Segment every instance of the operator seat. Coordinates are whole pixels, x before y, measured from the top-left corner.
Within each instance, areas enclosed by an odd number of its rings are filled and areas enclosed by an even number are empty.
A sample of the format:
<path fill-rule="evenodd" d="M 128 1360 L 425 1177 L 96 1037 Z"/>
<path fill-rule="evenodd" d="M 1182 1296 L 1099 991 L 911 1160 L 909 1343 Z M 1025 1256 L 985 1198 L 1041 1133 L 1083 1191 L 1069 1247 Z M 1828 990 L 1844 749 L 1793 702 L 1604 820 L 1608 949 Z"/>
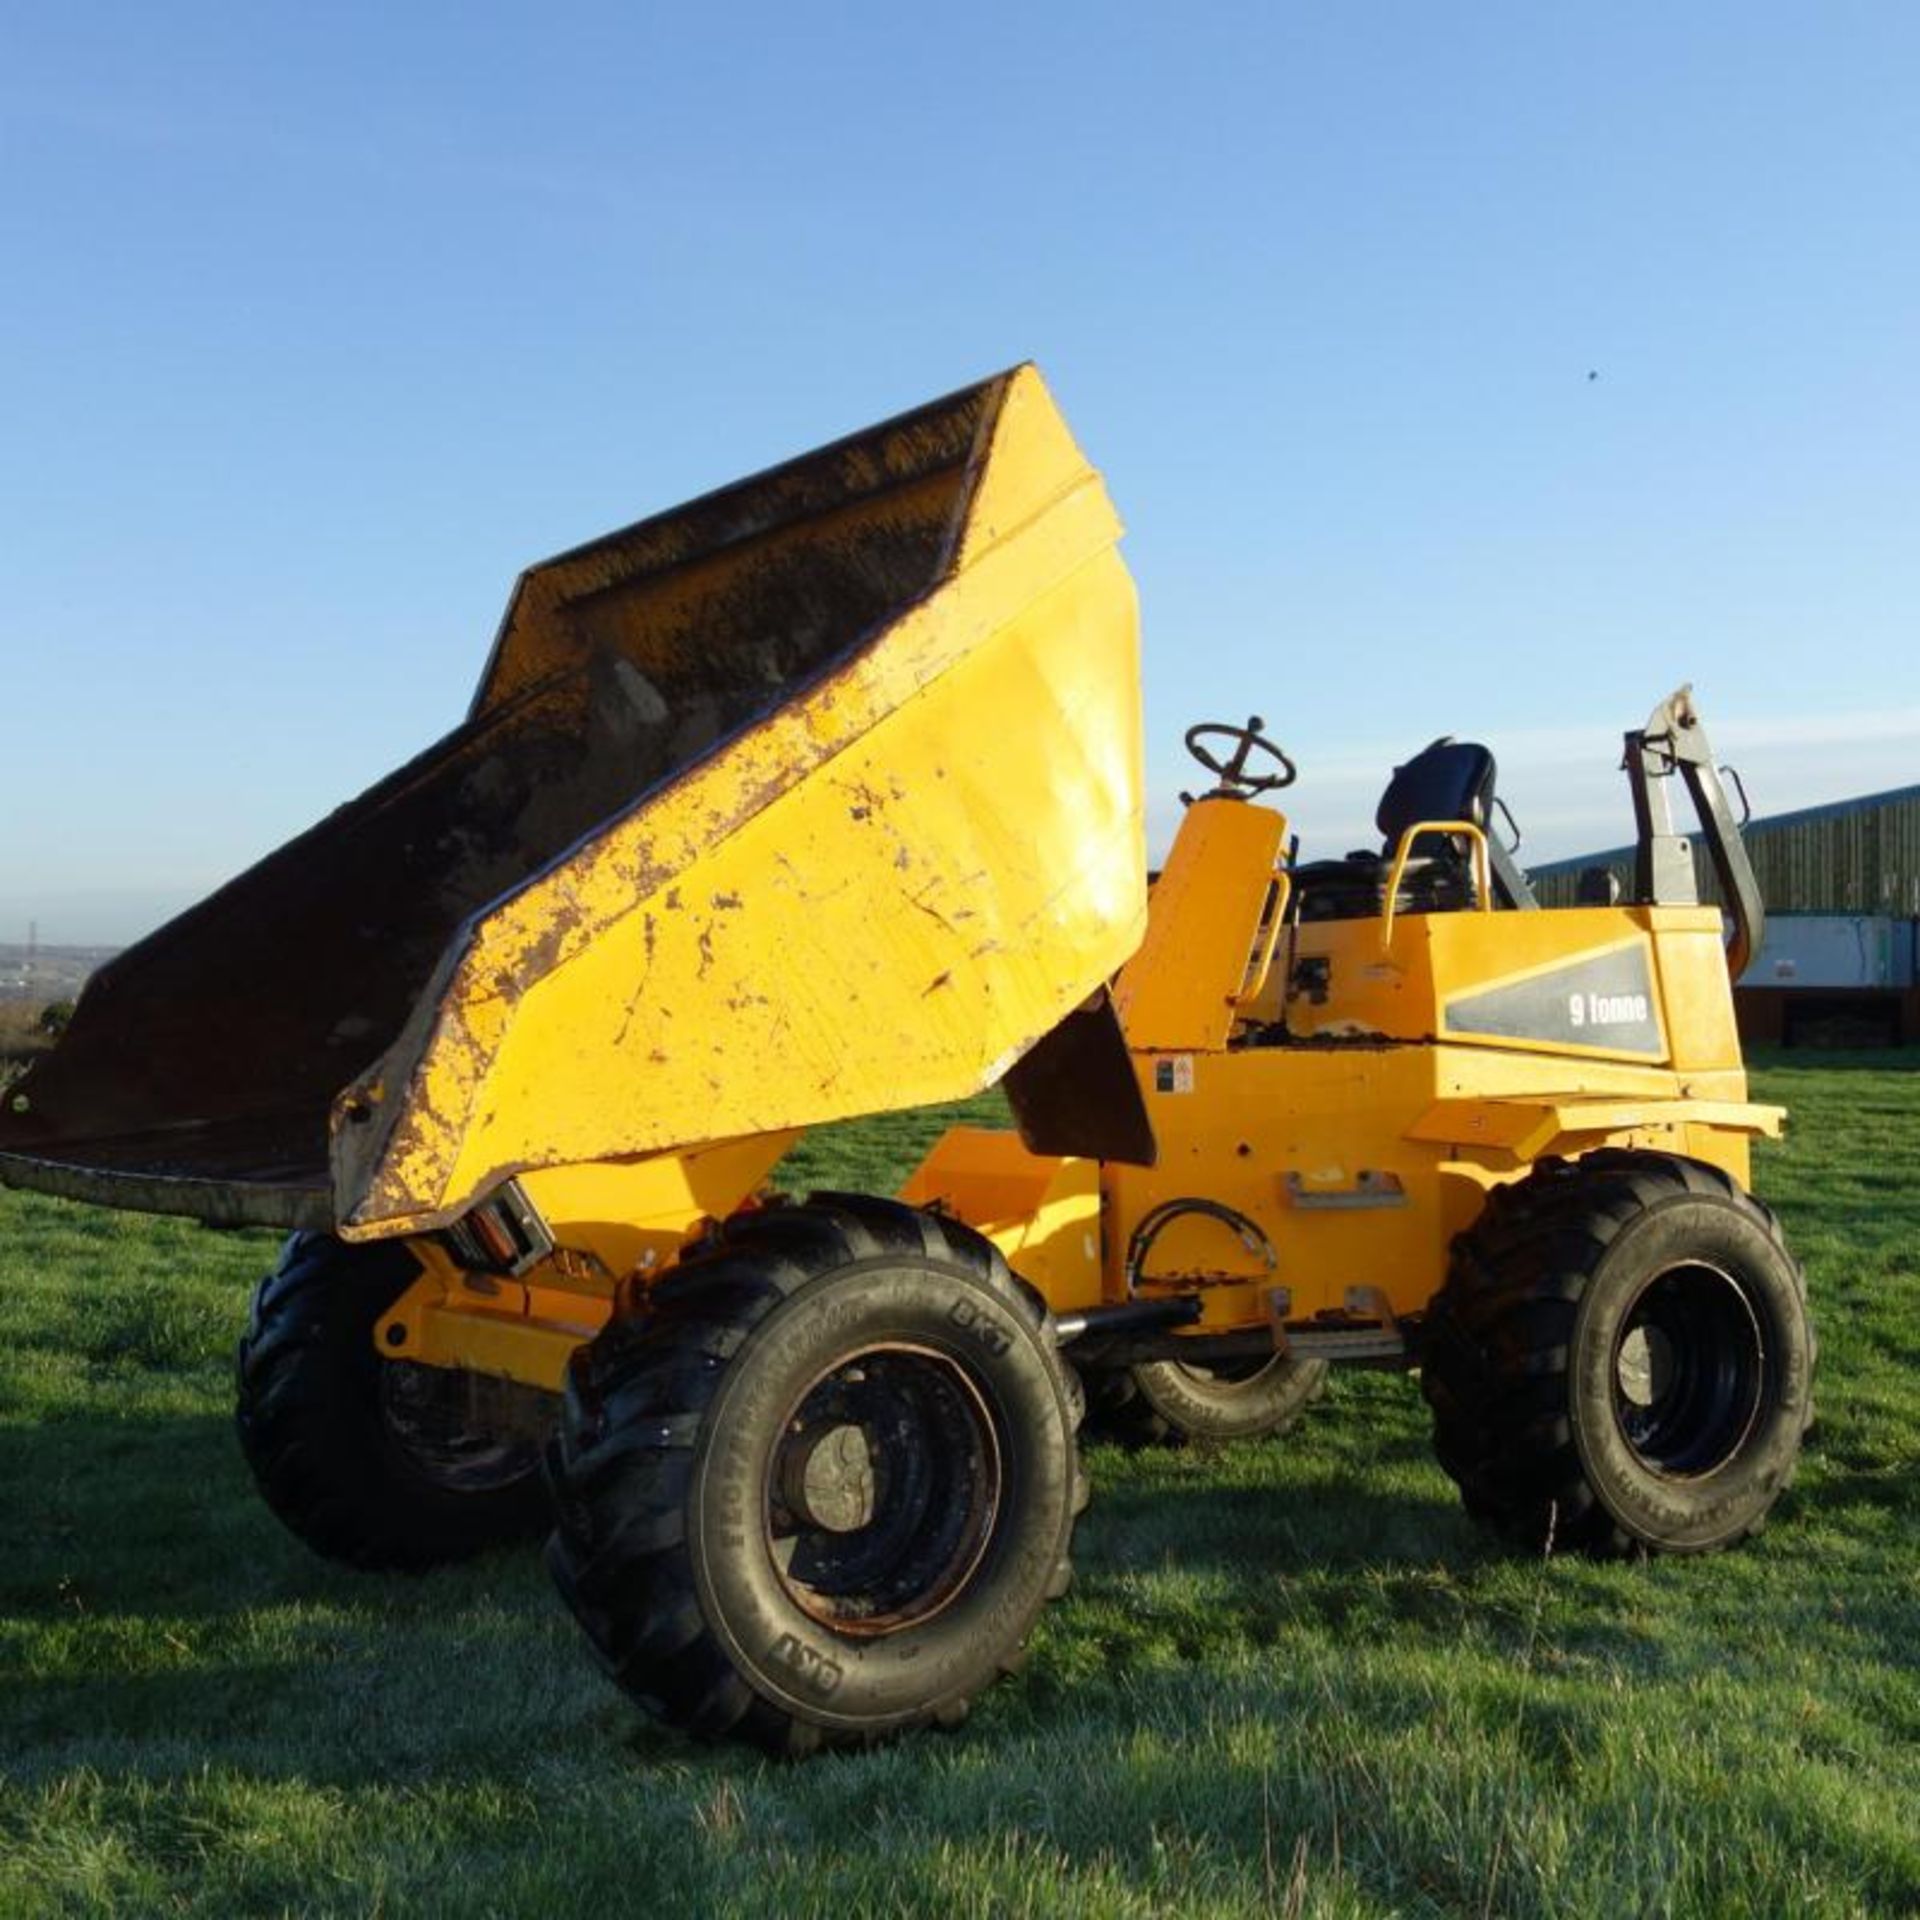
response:
<path fill-rule="evenodd" d="M 1496 907 L 1533 910 L 1539 905 L 1512 854 L 1491 829 L 1496 770 L 1494 757 L 1484 745 L 1440 738 L 1396 770 L 1376 810 L 1376 825 L 1385 838 L 1381 852 L 1356 851 L 1344 859 L 1312 862 L 1293 869 L 1293 889 L 1301 921 L 1373 917 L 1383 912 L 1385 887 L 1401 837 L 1422 821 L 1463 820 L 1485 832 Z M 1471 849 L 1467 835 L 1425 834 L 1403 873 L 1395 914 L 1458 911 L 1474 906 Z"/>

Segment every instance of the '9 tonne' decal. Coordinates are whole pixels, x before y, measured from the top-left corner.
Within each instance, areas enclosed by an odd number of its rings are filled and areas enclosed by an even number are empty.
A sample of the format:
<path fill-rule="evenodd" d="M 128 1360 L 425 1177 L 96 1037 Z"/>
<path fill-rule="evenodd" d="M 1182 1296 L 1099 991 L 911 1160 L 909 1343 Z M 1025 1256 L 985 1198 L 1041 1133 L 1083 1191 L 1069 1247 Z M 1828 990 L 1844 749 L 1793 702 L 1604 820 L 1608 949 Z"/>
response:
<path fill-rule="evenodd" d="M 1666 1052 L 1644 943 L 1634 942 L 1447 1001 L 1443 1010 L 1443 1033 L 1569 1045 L 1645 1058 L 1663 1058 Z"/>

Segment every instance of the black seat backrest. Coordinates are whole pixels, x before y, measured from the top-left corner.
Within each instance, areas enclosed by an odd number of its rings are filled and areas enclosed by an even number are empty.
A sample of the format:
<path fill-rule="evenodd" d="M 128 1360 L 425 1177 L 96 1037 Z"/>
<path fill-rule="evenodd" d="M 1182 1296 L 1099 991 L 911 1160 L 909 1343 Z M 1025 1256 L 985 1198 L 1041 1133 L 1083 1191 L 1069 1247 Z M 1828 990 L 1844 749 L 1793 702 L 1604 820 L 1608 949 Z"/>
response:
<path fill-rule="evenodd" d="M 1354 853 L 1344 861 L 1323 860 L 1294 869 L 1297 915 L 1306 921 L 1369 917 L 1380 913 L 1388 867 L 1406 831 L 1424 822 L 1462 821 L 1485 834 L 1495 903 L 1508 908 L 1533 909 L 1538 904 L 1512 853 L 1492 830 L 1496 769 L 1492 753 L 1480 744 L 1454 741 L 1449 735 L 1434 742 L 1396 770 L 1377 808 L 1376 825 L 1386 841 L 1380 854 Z M 1398 912 L 1459 911 L 1471 903 L 1465 835 L 1425 836 L 1426 845 L 1408 867 L 1395 905 Z"/>
<path fill-rule="evenodd" d="M 1441 737 L 1396 771 L 1376 811 L 1376 825 L 1385 838 L 1384 857 L 1391 858 L 1406 831 L 1424 821 L 1462 820 L 1485 833 L 1494 892 L 1500 905 L 1527 910 L 1538 906 L 1525 875 L 1492 828 L 1496 767 L 1492 753 L 1482 745 Z"/>
<path fill-rule="evenodd" d="M 1442 737 L 1395 771 L 1376 812 L 1376 825 L 1386 841 L 1386 852 L 1391 854 L 1406 831 L 1420 822 L 1462 820 L 1485 831 L 1488 827 L 1496 773 L 1493 755 L 1485 746 Z"/>

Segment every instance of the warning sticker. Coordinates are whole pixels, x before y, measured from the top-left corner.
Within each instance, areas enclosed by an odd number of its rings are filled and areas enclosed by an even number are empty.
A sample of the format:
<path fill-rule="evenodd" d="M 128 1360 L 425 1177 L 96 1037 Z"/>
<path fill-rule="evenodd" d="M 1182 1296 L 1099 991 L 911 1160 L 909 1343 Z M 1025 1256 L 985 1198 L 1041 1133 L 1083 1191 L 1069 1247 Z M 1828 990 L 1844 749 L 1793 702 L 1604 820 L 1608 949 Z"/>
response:
<path fill-rule="evenodd" d="M 1161 1094 L 1191 1094 L 1194 1086 L 1193 1057 L 1182 1055 L 1157 1060 L 1155 1068 L 1155 1092 Z"/>

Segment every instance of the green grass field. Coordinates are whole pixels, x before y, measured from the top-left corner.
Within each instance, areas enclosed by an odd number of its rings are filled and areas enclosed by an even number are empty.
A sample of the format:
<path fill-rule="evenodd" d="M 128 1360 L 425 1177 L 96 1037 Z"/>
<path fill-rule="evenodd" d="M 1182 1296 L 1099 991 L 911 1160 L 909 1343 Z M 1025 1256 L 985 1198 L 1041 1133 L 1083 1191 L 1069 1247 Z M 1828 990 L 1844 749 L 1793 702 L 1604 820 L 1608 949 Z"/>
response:
<path fill-rule="evenodd" d="M 228 1359 L 269 1240 L 0 1194 L 0 1913 L 596 1915 L 1135 1914 L 1841 1915 L 1920 1911 L 1920 1060 L 1912 1056 L 1771 1058 L 1756 1084 L 1797 1111 L 1792 1141 L 1763 1153 L 1757 1175 L 1808 1267 L 1823 1340 L 1820 1429 L 1797 1486 L 1754 1546 L 1712 1562 L 1609 1565 L 1513 1558 L 1474 1530 L 1429 1455 L 1414 1383 L 1355 1374 L 1287 1442 L 1131 1457 L 1097 1448 L 1074 1592 L 1047 1616 L 1024 1674 L 989 1694 L 960 1732 L 790 1767 L 689 1744 L 642 1721 L 593 1669 L 530 1551 L 423 1579 L 354 1577 L 311 1559 L 255 1501 L 230 1433 Z M 885 1187 L 937 1125 L 922 1115 L 810 1140 L 789 1182 Z"/>

